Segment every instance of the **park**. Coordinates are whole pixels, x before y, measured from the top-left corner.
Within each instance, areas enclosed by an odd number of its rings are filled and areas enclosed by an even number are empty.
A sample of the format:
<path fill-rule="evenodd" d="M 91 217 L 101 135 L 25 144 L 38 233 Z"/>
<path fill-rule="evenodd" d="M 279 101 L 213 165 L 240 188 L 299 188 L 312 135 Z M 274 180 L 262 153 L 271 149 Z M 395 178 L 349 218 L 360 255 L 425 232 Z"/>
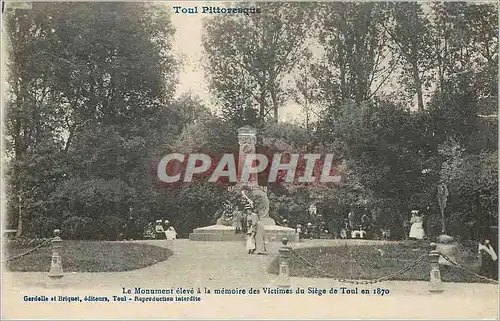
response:
<path fill-rule="evenodd" d="M 437 3 L 260 3 L 251 14 L 244 3 L 234 4 L 234 14 L 183 14 L 169 3 L 37 3 L 24 7 L 7 5 L 3 8 L 5 32 L 4 161 L 5 202 L 2 229 L 2 288 L 6 318 L 66 317 L 70 314 L 83 318 L 187 318 L 495 318 L 498 314 L 498 8 L 496 4 Z"/>

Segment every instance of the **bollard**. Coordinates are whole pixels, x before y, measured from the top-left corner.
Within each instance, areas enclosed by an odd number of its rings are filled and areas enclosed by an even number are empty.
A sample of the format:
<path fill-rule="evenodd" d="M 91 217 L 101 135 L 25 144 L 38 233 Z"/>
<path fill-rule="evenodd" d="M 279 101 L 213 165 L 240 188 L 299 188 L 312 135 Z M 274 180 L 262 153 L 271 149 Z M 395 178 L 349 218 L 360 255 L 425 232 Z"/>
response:
<path fill-rule="evenodd" d="M 54 232 L 54 237 L 51 241 L 52 247 L 52 258 L 50 270 L 48 276 L 53 280 L 61 279 L 64 275 L 62 266 L 62 262 L 61 258 L 60 251 L 62 247 L 62 240 L 59 235 L 61 230 L 57 229 Z"/>
<path fill-rule="evenodd" d="M 282 241 L 282 246 L 279 250 L 280 257 L 279 270 L 278 283 L 278 287 L 284 288 L 288 288 L 292 285 L 290 284 L 289 265 L 289 259 L 291 255 L 291 250 L 289 246 L 287 246 L 288 240 L 286 237 L 283 237 L 281 241 Z"/>
<path fill-rule="evenodd" d="M 434 293 L 439 293 L 443 292 L 443 287 L 441 279 L 440 271 L 439 266 L 439 261 L 440 253 L 436 250 L 437 244 L 433 242 L 430 244 L 431 250 L 429 253 L 430 273 L 430 283 L 429 292 Z"/>

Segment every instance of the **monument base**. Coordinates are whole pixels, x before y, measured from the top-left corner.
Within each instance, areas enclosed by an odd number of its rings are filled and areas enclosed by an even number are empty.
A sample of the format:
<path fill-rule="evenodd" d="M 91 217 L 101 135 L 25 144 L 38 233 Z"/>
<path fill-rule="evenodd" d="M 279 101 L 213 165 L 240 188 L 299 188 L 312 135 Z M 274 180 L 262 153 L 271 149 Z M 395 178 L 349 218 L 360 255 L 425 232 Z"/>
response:
<path fill-rule="evenodd" d="M 276 226 L 275 220 L 270 217 L 263 217 L 265 218 L 260 218 L 260 222 L 265 226 Z"/>
<path fill-rule="evenodd" d="M 242 233 L 236 234 L 234 226 L 215 225 L 194 229 L 192 233 L 189 234 L 189 239 L 193 241 L 245 241 L 246 235 Z M 294 229 L 275 225 L 269 225 L 265 223 L 274 223 L 273 218 L 264 218 L 264 226 L 266 233 L 266 238 L 268 242 L 281 242 L 282 237 L 287 237 L 290 242 L 298 242 L 299 238 Z"/>

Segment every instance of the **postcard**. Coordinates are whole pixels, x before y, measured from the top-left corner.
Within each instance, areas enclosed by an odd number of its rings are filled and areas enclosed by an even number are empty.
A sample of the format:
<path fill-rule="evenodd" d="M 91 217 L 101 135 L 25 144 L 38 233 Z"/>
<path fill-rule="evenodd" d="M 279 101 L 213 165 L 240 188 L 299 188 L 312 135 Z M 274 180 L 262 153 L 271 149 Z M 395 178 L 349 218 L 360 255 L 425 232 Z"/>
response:
<path fill-rule="evenodd" d="M 2 319 L 16 319 L 486 319 L 498 319 L 498 2 L 479 2 L 215 2 L 211 1 L 103 2 L 6 2 L 2 2 L 2 287 Z"/>

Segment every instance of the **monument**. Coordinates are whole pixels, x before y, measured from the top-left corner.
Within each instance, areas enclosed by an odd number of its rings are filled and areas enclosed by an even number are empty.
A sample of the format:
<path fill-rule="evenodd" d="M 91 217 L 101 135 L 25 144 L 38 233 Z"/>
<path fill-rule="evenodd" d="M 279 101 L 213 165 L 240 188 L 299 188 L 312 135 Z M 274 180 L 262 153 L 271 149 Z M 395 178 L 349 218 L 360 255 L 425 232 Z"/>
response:
<path fill-rule="evenodd" d="M 247 125 L 238 130 L 238 136 L 239 150 L 237 170 L 238 183 L 229 190 L 240 195 L 249 203 L 253 205 L 254 210 L 258 215 L 265 228 L 267 241 L 281 241 L 282 237 L 287 237 L 289 241 L 294 242 L 298 241 L 298 235 L 293 228 L 285 227 L 276 225 L 275 221 L 269 215 L 269 200 L 267 194 L 267 187 L 263 186 L 259 186 L 257 173 L 248 173 L 248 166 L 244 165 L 251 163 L 247 158 L 251 158 L 256 152 L 256 129 Z M 219 219 L 216 225 L 208 226 L 194 229 L 188 238 L 193 241 L 242 241 L 246 238 L 244 234 L 236 234 L 234 225 L 223 224 L 224 219 Z"/>

